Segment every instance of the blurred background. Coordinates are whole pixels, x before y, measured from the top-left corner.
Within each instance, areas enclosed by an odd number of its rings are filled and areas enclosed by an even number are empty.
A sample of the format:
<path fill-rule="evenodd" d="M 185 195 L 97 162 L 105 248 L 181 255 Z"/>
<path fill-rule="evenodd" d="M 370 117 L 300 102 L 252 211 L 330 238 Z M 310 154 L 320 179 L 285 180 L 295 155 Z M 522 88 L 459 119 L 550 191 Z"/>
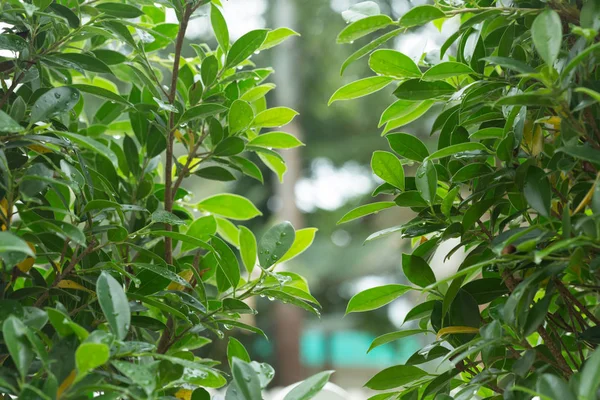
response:
<path fill-rule="evenodd" d="M 349 45 L 336 45 L 336 37 L 346 24 L 341 14 L 359 0 L 222 0 L 232 40 L 253 29 L 288 26 L 301 34 L 276 48 L 253 56 L 252 60 L 260 67 L 273 66 L 276 72 L 268 79 L 279 86 L 268 97 L 269 106 L 287 106 L 301 112 L 295 122 L 281 129 L 300 137 L 307 147 L 282 152 L 289 167 L 282 185 L 271 172 L 264 171 L 267 180 L 264 187 L 249 178 L 227 185 L 191 178 L 185 186 L 193 192 L 197 200 L 217 191 L 238 192 L 251 199 L 264 213 L 264 217 L 252 221 L 251 228 L 258 236 L 275 221 L 290 220 L 296 228 L 315 227 L 319 230 L 313 245 L 307 252 L 283 267 L 307 277 L 313 294 L 323 306 L 321 318 L 284 304 L 258 299 L 258 315 L 255 323 L 268 334 L 270 341 L 237 331 L 228 332 L 244 342 L 254 360 L 271 363 L 277 371 L 273 386 L 285 386 L 324 369 L 337 370 L 331 380 L 361 399 L 368 396 L 359 389 L 376 371 L 402 362 L 434 337 L 414 336 L 382 346 L 367 354 L 372 339 L 382 334 L 409 327 L 410 323 L 403 325 L 405 315 L 420 299 L 406 295 L 387 306 L 373 312 L 343 316 L 348 300 L 359 291 L 389 283 L 406 283 L 400 264 L 402 252 L 409 252 L 412 243 L 398 234 L 364 244 L 364 240 L 374 231 L 401 224 L 414 216 L 408 211 L 395 208 L 337 227 L 336 222 L 354 207 L 372 201 L 371 193 L 379 183 L 369 167 L 373 150 L 390 150 L 377 125 L 382 111 L 393 102 L 392 87 L 365 98 L 348 102 L 337 102 L 327 108 L 327 101 L 334 91 L 342 85 L 373 74 L 367 66 L 367 57 L 355 62 L 340 76 L 340 68 L 346 57 L 373 39 L 369 36 Z M 386 44 L 417 60 L 439 57 L 439 48 L 458 26 L 458 21 L 448 20 L 439 31 L 433 24 L 404 33 Z M 440 109 L 434 107 L 421 119 L 398 130 L 417 135 L 426 143 L 430 142 L 431 126 Z M 201 41 L 217 46 L 206 16 L 200 16 L 191 24 L 187 38 L 191 43 Z M 376 0 L 382 12 L 396 19 L 413 7 L 427 2 L 423 0 Z M 226 341 L 218 341 L 210 356 L 219 359 L 225 355 Z M 431 266 L 439 275 L 446 266 L 440 260 Z M 405 173 L 411 177 L 415 172 L 408 166 Z M 388 200 L 381 194 L 376 201 Z"/>

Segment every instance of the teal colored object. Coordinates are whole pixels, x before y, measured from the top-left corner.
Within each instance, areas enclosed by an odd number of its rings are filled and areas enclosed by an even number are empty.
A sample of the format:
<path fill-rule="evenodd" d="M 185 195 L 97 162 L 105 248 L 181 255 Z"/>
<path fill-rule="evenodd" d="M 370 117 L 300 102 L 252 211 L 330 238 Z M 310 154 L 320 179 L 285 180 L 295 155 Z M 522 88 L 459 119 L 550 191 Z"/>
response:
<path fill-rule="evenodd" d="M 398 364 L 404 362 L 416 351 L 420 348 L 420 341 L 414 337 L 409 337 L 377 348 L 367 354 L 368 348 L 375 337 L 369 333 L 350 330 L 340 331 L 328 334 L 318 330 L 310 330 L 304 332 L 301 339 L 301 360 L 306 366 L 315 367 L 320 367 L 327 364 L 333 367 L 367 367 L 380 368 Z"/>

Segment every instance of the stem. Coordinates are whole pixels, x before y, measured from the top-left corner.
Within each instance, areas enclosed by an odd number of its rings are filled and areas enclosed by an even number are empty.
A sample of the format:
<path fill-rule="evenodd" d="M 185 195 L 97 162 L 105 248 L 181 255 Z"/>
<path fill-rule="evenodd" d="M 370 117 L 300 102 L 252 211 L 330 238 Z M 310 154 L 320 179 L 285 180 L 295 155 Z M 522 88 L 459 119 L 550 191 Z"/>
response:
<path fill-rule="evenodd" d="M 167 140 L 165 174 L 165 194 L 164 207 L 167 212 L 171 212 L 173 208 L 173 190 L 172 183 L 173 164 L 175 121 L 175 113 L 171 111 L 169 115 L 169 128 Z M 169 96 L 169 104 L 174 105 L 177 93 L 177 85 L 181 53 L 186 31 L 193 10 L 191 4 L 188 3 L 183 14 L 176 40 L 175 53 L 170 91 Z M 168 264 L 172 264 L 173 260 L 173 256 L 172 239 L 166 236 L 165 241 L 165 260 Z M 165 229 L 170 232 L 173 228 L 167 223 Z"/>
<path fill-rule="evenodd" d="M 597 325 L 600 325 L 600 320 L 583 305 L 564 285 L 560 280 L 554 280 L 560 293 L 567 298 L 585 315 L 592 321 Z"/>

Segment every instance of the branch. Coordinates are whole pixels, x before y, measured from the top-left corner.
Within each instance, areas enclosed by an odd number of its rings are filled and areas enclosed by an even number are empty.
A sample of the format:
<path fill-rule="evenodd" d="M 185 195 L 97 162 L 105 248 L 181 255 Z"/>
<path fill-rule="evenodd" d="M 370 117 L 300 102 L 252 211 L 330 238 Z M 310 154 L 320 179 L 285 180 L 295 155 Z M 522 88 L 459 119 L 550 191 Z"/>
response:
<path fill-rule="evenodd" d="M 555 279 L 555 283 L 560 293 L 567 298 L 585 315 L 592 321 L 597 325 L 600 325 L 600 320 L 583 305 L 564 285 L 559 279 Z"/>
<path fill-rule="evenodd" d="M 173 190 L 172 183 L 174 143 L 175 121 L 175 114 L 172 110 L 169 115 L 169 128 L 167 140 L 165 174 L 165 195 L 164 206 L 166 211 L 171 212 L 173 208 Z M 177 85 L 181 53 L 186 31 L 193 10 L 191 4 L 188 3 L 183 14 L 176 40 L 175 52 L 169 98 L 169 104 L 174 105 L 177 93 Z M 165 241 L 165 260 L 168 264 L 172 264 L 173 260 L 172 251 L 172 239 L 166 236 Z M 167 231 L 171 231 L 172 227 L 167 224 L 165 228 Z"/>

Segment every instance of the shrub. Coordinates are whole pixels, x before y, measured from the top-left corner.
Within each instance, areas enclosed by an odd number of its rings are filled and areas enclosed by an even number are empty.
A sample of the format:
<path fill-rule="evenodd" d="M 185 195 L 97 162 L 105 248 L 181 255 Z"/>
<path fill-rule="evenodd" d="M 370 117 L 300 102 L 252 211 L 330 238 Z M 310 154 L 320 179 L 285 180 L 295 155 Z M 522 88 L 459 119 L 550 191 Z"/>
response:
<path fill-rule="evenodd" d="M 262 129 L 286 125 L 298 113 L 283 107 L 268 108 L 264 95 L 275 87 L 266 81 L 273 70 L 255 67 L 249 57 L 297 34 L 286 28 L 250 31 L 231 44 L 219 0 L 108 2 L 3 0 L 0 21 L 6 25 L 0 37 L 0 47 L 5 54 L 0 63 L 2 94 L 0 100 L 0 256 L 2 260 L 0 310 L 2 341 L 0 348 L 0 393 L 24 399 L 83 399 L 102 392 L 102 398 L 160 398 L 209 399 L 206 389 L 225 386 L 227 374 L 212 360 L 198 357 L 193 351 L 211 343 L 210 337 L 223 338 L 223 329 L 241 329 L 264 335 L 260 329 L 242 322 L 242 315 L 257 313 L 244 300 L 257 295 L 272 297 L 318 314 L 318 306 L 301 275 L 274 271 L 278 264 L 302 253 L 312 242 L 316 229 L 295 230 L 289 222 L 275 225 L 258 241 L 249 229 L 237 223 L 262 215 L 249 199 L 232 193 L 222 193 L 194 202 L 182 184 L 189 175 L 215 181 L 234 181 L 243 174 L 263 183 L 259 160 L 282 177 L 286 167 L 277 150 L 302 145 L 294 136 L 283 132 L 261 133 Z M 252 362 L 242 344 L 231 337 L 227 348 L 233 379 L 226 398 L 255 400 L 274 375 L 271 366 Z M 184 45 L 186 28 L 207 13 L 219 45 L 213 50 L 206 43 Z M 288 399 L 306 399 L 326 382 L 328 372 L 304 383 Z M 165 22 L 169 11 L 177 15 L 177 23 Z"/>
<path fill-rule="evenodd" d="M 413 290 L 423 293 L 424 300 L 408 313 L 405 322 L 414 321 L 417 327 L 376 337 L 370 349 L 413 335 L 433 333 L 432 343 L 414 354 L 403 364 L 380 371 L 365 384 L 373 390 L 392 390 L 371 399 L 469 399 L 476 395 L 485 398 L 525 399 L 536 395 L 543 399 L 596 399 L 600 378 L 600 351 L 593 352 L 600 341 L 599 306 L 600 188 L 598 184 L 600 160 L 600 131 L 597 57 L 600 47 L 596 42 L 600 21 L 597 2 L 519 2 L 507 7 L 485 1 L 445 2 L 414 7 L 396 21 L 381 13 L 373 1 L 357 4 L 344 15 L 352 21 L 338 36 L 338 43 L 351 43 L 377 31 L 376 38 L 350 56 L 341 70 L 366 57 L 375 75 L 347 84 L 334 93 L 330 102 L 357 98 L 393 85 L 395 101 L 382 113 L 380 125 L 392 151 L 375 151 L 372 160 L 373 173 L 384 181 L 372 194 L 377 197 L 393 196 L 393 201 L 383 200 L 361 206 L 342 217 L 340 224 L 397 206 L 414 216 L 409 222 L 372 234 L 367 242 L 397 232 L 413 241 L 412 254 L 402 254 L 402 271 L 411 285 L 392 284 L 357 293 L 348 304 L 347 313 L 374 310 Z M 414 60 L 397 51 L 377 48 L 407 31 L 431 22 L 439 28 L 449 17 L 460 20 L 460 28 L 448 38 L 439 51 Z M 449 255 L 463 246 L 469 253 L 453 276 L 437 280 L 428 260 L 439 244 L 453 237 L 461 242 Z M 431 130 L 437 142 L 433 150 L 416 137 L 399 131 L 437 104 L 441 106 Z M 441 366 L 433 372 L 418 366 L 427 362 Z"/>

